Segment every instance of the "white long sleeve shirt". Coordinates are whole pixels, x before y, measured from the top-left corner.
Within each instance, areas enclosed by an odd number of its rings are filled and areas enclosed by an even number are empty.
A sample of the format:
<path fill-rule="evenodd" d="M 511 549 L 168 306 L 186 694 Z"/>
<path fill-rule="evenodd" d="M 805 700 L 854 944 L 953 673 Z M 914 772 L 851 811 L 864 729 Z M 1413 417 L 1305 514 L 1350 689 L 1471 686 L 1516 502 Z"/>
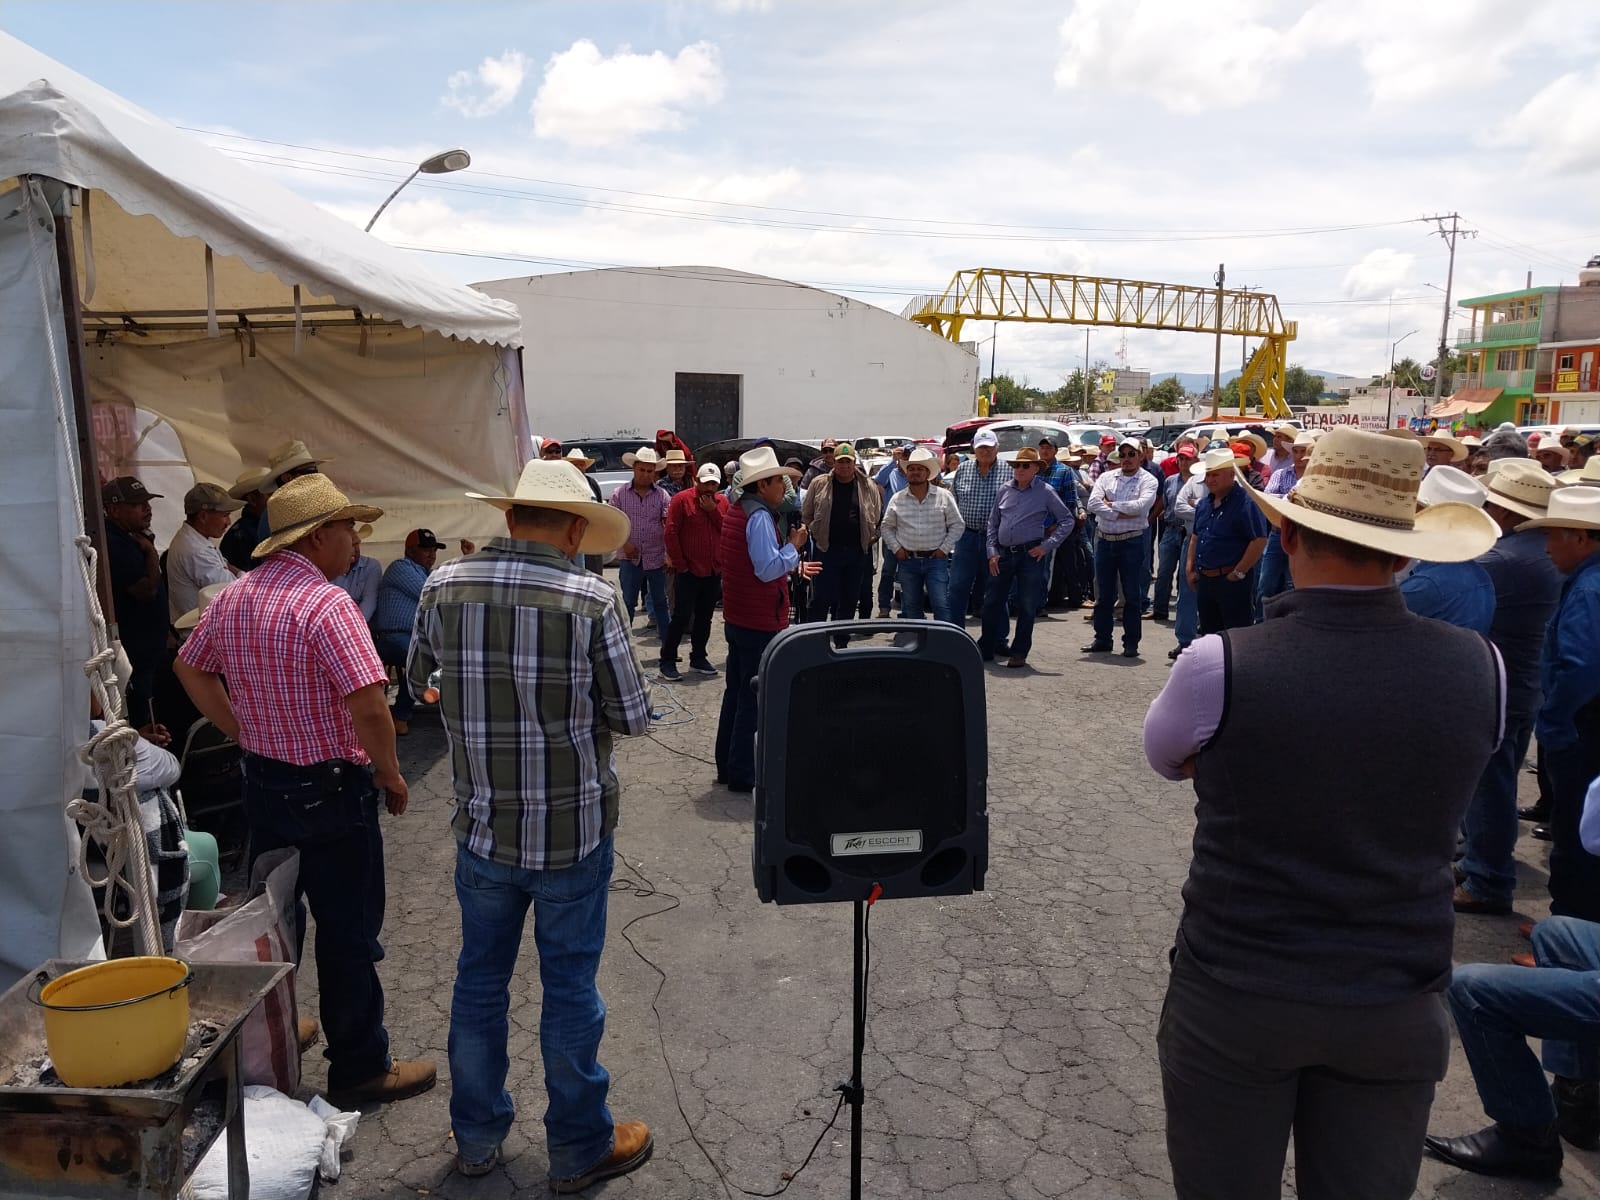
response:
<path fill-rule="evenodd" d="M 1103 471 L 1091 490 L 1086 509 L 1097 521 L 1098 531 L 1103 534 L 1117 534 L 1143 531 L 1148 525 L 1148 516 L 1158 494 L 1157 480 L 1141 467 L 1130 475 L 1120 469 Z"/>

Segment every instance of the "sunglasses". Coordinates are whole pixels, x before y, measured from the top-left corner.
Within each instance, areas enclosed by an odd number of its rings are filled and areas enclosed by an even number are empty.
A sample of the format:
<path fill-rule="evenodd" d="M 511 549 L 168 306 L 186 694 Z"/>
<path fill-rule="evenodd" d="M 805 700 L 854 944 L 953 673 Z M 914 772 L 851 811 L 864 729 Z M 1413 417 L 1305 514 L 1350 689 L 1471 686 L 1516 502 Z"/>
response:
<path fill-rule="evenodd" d="M 1125 450 L 1118 453 L 1118 458 L 1131 458 L 1140 457 L 1140 451 Z"/>

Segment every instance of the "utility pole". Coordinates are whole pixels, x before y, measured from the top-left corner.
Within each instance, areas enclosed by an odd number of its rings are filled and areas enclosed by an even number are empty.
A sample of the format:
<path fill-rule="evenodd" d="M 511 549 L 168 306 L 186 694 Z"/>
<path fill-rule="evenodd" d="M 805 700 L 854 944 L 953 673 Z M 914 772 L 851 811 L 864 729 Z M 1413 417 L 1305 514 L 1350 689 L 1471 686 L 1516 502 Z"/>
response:
<path fill-rule="evenodd" d="M 1085 334 L 1085 349 L 1083 383 L 1083 419 L 1087 421 L 1090 409 L 1089 394 L 1090 348 L 1090 330 L 1086 327 Z"/>
<path fill-rule="evenodd" d="M 1454 260 L 1457 241 L 1461 236 L 1476 236 L 1476 231 L 1460 229 L 1459 213 L 1452 213 L 1445 217 L 1433 217 L 1438 227 L 1437 232 L 1446 242 L 1449 252 L 1443 311 L 1433 387 L 1433 401 L 1436 406 L 1442 394 L 1442 385 L 1448 351 L 1448 331 L 1451 312 Z M 1444 227 L 1447 218 L 1451 224 L 1448 230 Z"/>
<path fill-rule="evenodd" d="M 1225 280 L 1225 264 L 1220 264 L 1214 277 L 1217 289 L 1216 304 L 1216 335 L 1213 392 L 1212 397 L 1211 421 L 1218 421 L 1218 408 L 1220 401 L 1220 368 L 1222 341 L 1223 313 L 1223 287 Z"/>

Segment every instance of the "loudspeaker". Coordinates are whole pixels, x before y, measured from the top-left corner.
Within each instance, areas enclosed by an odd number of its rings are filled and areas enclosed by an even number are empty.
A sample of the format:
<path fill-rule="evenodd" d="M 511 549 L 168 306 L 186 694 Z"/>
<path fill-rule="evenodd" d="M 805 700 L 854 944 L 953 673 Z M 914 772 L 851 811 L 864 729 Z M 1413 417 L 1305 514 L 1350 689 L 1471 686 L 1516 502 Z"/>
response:
<path fill-rule="evenodd" d="M 835 621 L 792 627 L 770 642 L 760 662 L 753 873 L 760 900 L 787 904 L 859 901 L 878 883 L 884 898 L 960 895 L 983 889 L 988 847 L 986 796 L 986 701 L 981 656 L 971 637 L 953 624 L 917 621 Z M 834 648 L 832 638 L 844 632 L 857 640 L 843 649 Z M 895 634 L 896 645 L 859 638 Z"/>

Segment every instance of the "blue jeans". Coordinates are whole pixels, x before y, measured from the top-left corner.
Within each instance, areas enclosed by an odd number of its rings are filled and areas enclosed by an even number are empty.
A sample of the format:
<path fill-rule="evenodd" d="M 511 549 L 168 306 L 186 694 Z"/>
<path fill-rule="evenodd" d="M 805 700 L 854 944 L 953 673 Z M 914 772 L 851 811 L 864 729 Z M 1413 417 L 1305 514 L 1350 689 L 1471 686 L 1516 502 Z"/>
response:
<path fill-rule="evenodd" d="M 1043 602 L 1047 581 L 1047 557 L 1035 558 L 1030 551 L 1000 547 L 998 575 L 990 577 L 983 612 L 982 629 L 978 647 L 986 654 L 996 656 L 1009 652 L 1012 657 L 1026 659 L 1030 651 L 1036 615 Z M 1010 623 L 1007 607 L 1014 582 L 1016 586 L 1017 606 L 1015 633 L 1008 637 Z"/>
<path fill-rule="evenodd" d="M 1140 591 L 1141 609 L 1151 608 L 1151 590 L 1155 569 L 1156 531 L 1155 526 L 1147 526 L 1143 539 L 1142 578 Z"/>
<path fill-rule="evenodd" d="M 968 528 L 964 531 L 957 544 L 949 573 L 949 603 L 954 624 L 964 624 L 975 594 L 981 612 L 989 579 L 986 546 L 986 531 Z"/>
<path fill-rule="evenodd" d="M 1464 886 L 1475 898 L 1490 903 L 1511 902 L 1516 884 L 1514 850 L 1518 834 L 1517 789 L 1519 774 L 1531 736 L 1532 716 L 1508 714 L 1503 739 L 1488 761 L 1463 818 L 1465 848 L 1462 863 L 1465 874 Z"/>
<path fill-rule="evenodd" d="M 1531 937 L 1537 969 L 1495 964 L 1473 964 L 1457 967 L 1447 995 L 1486 1115 L 1498 1123 L 1522 1128 L 1547 1126 L 1556 1120 L 1556 1108 L 1543 1070 L 1571 1079 L 1600 1080 L 1600 925 L 1572 918 L 1554 916 L 1537 924 Z M 1526 1041 L 1529 1036 L 1543 1040 L 1544 1070 Z"/>
<path fill-rule="evenodd" d="M 1282 548 L 1278 532 L 1275 528 L 1269 535 L 1266 547 L 1257 568 L 1257 586 L 1254 604 L 1256 623 L 1264 619 L 1264 602 L 1280 593 L 1293 590 L 1293 584 L 1286 555 Z"/>
<path fill-rule="evenodd" d="M 389 1042 L 384 1022 L 384 994 L 375 968 L 383 953 L 379 942 L 386 901 L 378 796 L 369 768 L 339 760 L 304 767 L 248 753 L 244 757 L 244 805 L 253 857 L 292 845 L 301 853 L 297 888 L 316 922 L 316 958 L 320 993 L 319 1013 L 326 1037 L 330 1090 L 341 1091 L 366 1082 L 390 1069 Z M 298 939 L 303 941 L 305 913 L 297 903 Z"/>
<path fill-rule="evenodd" d="M 648 615 L 655 620 L 659 630 L 664 634 L 671 624 L 668 609 L 665 568 L 645 570 L 638 563 L 627 560 L 618 560 L 619 585 L 630 623 L 634 617 L 641 590 L 645 590 L 645 606 Z"/>
<path fill-rule="evenodd" d="M 1165 526 L 1159 544 L 1158 566 L 1154 583 L 1153 615 L 1163 619 L 1169 614 L 1175 573 L 1181 581 L 1183 574 L 1183 556 L 1185 551 L 1187 534 L 1181 523 L 1176 521 Z"/>
<path fill-rule="evenodd" d="M 1180 547 L 1178 567 L 1176 571 L 1178 596 L 1174 624 L 1174 635 L 1179 647 L 1187 647 L 1198 635 L 1198 602 L 1194 589 L 1189 585 L 1184 563 L 1189 534 L 1185 532 L 1183 542 Z"/>
<path fill-rule="evenodd" d="M 400 669 L 400 680 L 392 710 L 394 720 L 409 721 L 413 714 L 416 702 L 407 683 L 405 669 L 412 638 L 411 633 L 378 633 L 374 640 L 381 661 L 387 666 L 392 665 Z"/>
<path fill-rule="evenodd" d="M 1122 627 L 1124 649 L 1137 649 L 1141 634 L 1140 598 L 1145 578 L 1145 537 L 1138 536 L 1115 541 L 1098 538 L 1095 549 L 1096 599 L 1093 624 L 1095 643 L 1111 645 L 1113 635 L 1113 612 L 1117 599 L 1119 580 L 1124 598 Z"/>
<path fill-rule="evenodd" d="M 880 611 L 891 608 L 898 570 L 901 565 L 894 555 L 884 551 L 877 586 L 877 600 Z"/>
<path fill-rule="evenodd" d="M 449 1108 L 458 1151 L 466 1160 L 485 1160 L 505 1140 L 515 1113 L 507 1087 L 510 984 L 516 970 L 526 913 L 532 902 L 542 991 L 539 1039 L 548 1103 L 544 1119 L 551 1178 L 581 1176 L 611 1152 L 614 1122 L 606 1104 L 610 1077 L 597 1058 L 607 1012 L 595 980 L 605 939 L 609 887 L 613 866 L 613 841 L 609 834 L 582 861 L 562 870 L 532 870 L 491 862 L 458 845 L 455 880 L 462 921 L 462 943 L 452 1001 L 448 1048 L 453 1085 Z"/>
<path fill-rule="evenodd" d="M 900 618 L 918 620 L 924 619 L 924 599 L 932 612 L 933 620 L 954 623 L 949 600 L 949 560 L 945 558 L 921 558 L 910 556 L 897 563 L 902 598 Z"/>
<path fill-rule="evenodd" d="M 715 758 L 719 778 L 734 786 L 749 786 L 755 783 L 755 739 L 758 711 L 758 698 L 754 685 L 762 654 L 778 632 L 755 630 L 725 622 L 725 634 L 728 650 L 725 672 L 725 686 L 715 744 Z"/>

